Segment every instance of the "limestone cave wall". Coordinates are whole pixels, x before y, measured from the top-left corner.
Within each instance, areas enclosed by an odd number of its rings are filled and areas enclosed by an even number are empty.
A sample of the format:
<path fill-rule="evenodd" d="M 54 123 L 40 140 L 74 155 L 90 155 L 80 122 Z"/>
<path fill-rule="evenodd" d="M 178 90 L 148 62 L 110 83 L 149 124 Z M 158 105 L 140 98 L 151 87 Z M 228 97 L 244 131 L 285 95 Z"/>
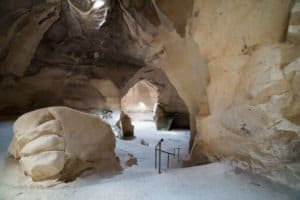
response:
<path fill-rule="evenodd" d="M 228 160 L 242 168 L 251 170 L 264 175 L 276 181 L 295 187 L 299 187 L 299 136 L 300 132 L 299 121 L 299 77 L 298 52 L 299 45 L 296 16 L 299 9 L 299 3 L 292 1 L 249 1 L 245 2 L 212 0 L 195 0 L 191 2 L 169 3 L 167 7 L 160 7 L 159 1 L 153 1 L 161 25 L 157 30 L 157 35 L 151 40 L 150 51 L 147 61 L 161 68 L 175 87 L 179 95 L 186 104 L 191 115 L 192 147 L 191 153 L 193 162 L 203 163 L 209 161 Z M 180 15 L 186 18 L 185 35 L 183 36 L 177 20 Z M 187 9 L 185 5 L 179 6 L 179 4 L 193 4 L 191 10 Z M 143 27 L 142 23 L 135 22 L 132 26 Z M 134 34 L 142 37 L 146 34 L 141 31 Z M 174 10 L 178 11 L 177 17 L 172 16 Z"/>
<path fill-rule="evenodd" d="M 63 104 L 81 109 L 94 109 L 116 105 L 134 76 L 149 68 L 159 68 L 175 91 L 170 96 L 180 96 L 179 103 L 175 102 L 171 109 L 182 109 L 188 111 L 190 117 L 191 139 L 191 158 L 194 163 L 201 163 L 219 160 L 229 160 L 234 164 L 267 176 L 276 181 L 295 187 L 299 187 L 300 181 L 299 163 L 300 157 L 300 105 L 299 24 L 299 2 L 291 0 L 254 0 L 250 1 L 220 0 L 175 0 L 171 2 L 166 0 L 118 0 L 113 1 L 105 0 L 101 7 L 96 7 L 88 0 L 80 2 L 72 0 L 31 1 L 5 0 L 1 2 L 0 63 L 0 107 L 1 113 L 23 110 L 28 110 L 46 105 Z M 166 105 L 173 104 L 167 101 Z"/>

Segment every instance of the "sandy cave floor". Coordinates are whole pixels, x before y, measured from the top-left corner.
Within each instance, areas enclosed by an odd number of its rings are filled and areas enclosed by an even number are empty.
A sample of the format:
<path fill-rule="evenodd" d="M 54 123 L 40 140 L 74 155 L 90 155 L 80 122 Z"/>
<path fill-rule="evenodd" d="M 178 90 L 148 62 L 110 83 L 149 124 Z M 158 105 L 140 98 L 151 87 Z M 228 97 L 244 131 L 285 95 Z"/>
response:
<path fill-rule="evenodd" d="M 221 200 L 243 199 L 244 200 L 285 200 L 289 199 L 300 200 L 300 193 L 270 182 L 264 179 L 250 175 L 235 169 L 227 164 L 223 163 L 216 163 L 188 168 L 180 168 L 182 164 L 175 159 L 171 158 L 171 165 L 170 169 L 166 169 L 166 157 L 163 157 L 162 162 L 163 172 L 160 176 L 154 168 L 154 146 L 160 138 L 164 138 L 163 148 L 172 152 L 174 147 L 181 147 L 180 161 L 188 151 L 189 131 L 173 131 L 169 132 L 161 131 L 156 131 L 153 121 L 147 121 L 149 117 L 145 116 L 143 121 L 134 121 L 136 138 L 133 140 L 123 140 L 117 139 L 116 152 L 120 159 L 123 166 L 126 159 L 129 153 L 134 155 L 138 160 L 138 164 L 131 167 L 125 167 L 121 173 L 113 175 L 83 175 L 70 183 L 57 183 L 51 187 L 44 187 L 50 183 L 33 184 L 29 178 L 24 176 L 21 171 L 17 162 L 7 157 L 6 151 L 12 136 L 12 129 L 13 121 L 0 121 L 0 200 L 27 199 L 33 200 L 44 199 L 58 200 L 73 199 L 83 199 L 87 200 L 92 199 L 114 200 L 133 199 L 141 200 L 146 199 L 170 199 Z M 142 139 L 149 145 L 144 145 L 140 144 Z"/>

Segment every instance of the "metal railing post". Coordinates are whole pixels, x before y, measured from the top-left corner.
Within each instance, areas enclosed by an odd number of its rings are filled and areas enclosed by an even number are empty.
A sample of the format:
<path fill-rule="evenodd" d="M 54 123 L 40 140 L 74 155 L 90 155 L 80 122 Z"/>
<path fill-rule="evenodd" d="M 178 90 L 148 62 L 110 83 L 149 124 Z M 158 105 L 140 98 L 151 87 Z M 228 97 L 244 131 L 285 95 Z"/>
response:
<path fill-rule="evenodd" d="M 155 170 L 157 167 L 157 147 L 155 147 Z"/>
<path fill-rule="evenodd" d="M 176 149 L 178 150 L 178 162 L 179 160 L 180 148 L 174 148 L 173 147 L 173 151 L 174 153 L 169 152 L 164 150 L 162 150 L 162 145 L 163 139 L 160 139 L 160 140 L 155 147 L 155 170 L 158 166 L 158 171 L 160 175 L 161 173 L 161 154 L 163 153 L 167 154 L 167 168 L 171 167 L 170 166 L 170 155 L 174 155 L 173 156 L 174 159 L 176 155 Z M 158 152 L 158 156 L 157 154 Z M 157 160 L 158 158 L 158 162 Z"/>
<path fill-rule="evenodd" d="M 161 174 L 161 142 L 159 143 L 159 174 Z M 162 141 L 162 140 L 161 140 Z"/>
<path fill-rule="evenodd" d="M 175 158 L 176 154 L 176 148 L 173 148 L 173 154 L 174 152 L 173 158 Z"/>

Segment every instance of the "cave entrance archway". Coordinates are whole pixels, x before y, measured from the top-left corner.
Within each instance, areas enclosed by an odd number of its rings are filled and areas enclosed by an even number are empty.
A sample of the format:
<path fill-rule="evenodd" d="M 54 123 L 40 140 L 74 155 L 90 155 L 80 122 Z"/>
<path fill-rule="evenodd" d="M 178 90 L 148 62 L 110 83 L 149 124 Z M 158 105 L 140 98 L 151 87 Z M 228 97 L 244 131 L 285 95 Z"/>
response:
<path fill-rule="evenodd" d="M 143 119 L 152 120 L 153 112 L 156 104 L 158 100 L 159 93 L 158 92 L 158 88 L 147 80 L 142 80 L 138 82 L 134 85 L 134 86 L 130 88 L 126 94 L 121 100 L 121 106 L 122 110 L 129 114 L 134 120 L 138 120 Z"/>
<path fill-rule="evenodd" d="M 131 116 L 135 120 L 148 120 L 155 121 L 157 130 L 170 130 L 185 129 L 189 129 L 189 113 L 182 109 L 182 111 L 176 107 L 173 102 L 176 102 L 176 97 L 169 89 L 168 91 L 162 90 L 157 86 L 146 80 L 141 80 L 131 87 L 126 94 L 121 100 L 121 109 Z M 166 101 L 166 94 L 167 92 L 174 96 L 173 98 L 168 98 Z"/>
<path fill-rule="evenodd" d="M 121 99 L 121 107 L 123 111 L 129 115 L 132 119 L 134 127 L 134 133 L 136 137 L 134 142 L 139 142 L 143 140 L 143 144 L 153 148 L 162 137 L 164 140 L 162 149 L 173 152 L 174 148 L 181 147 L 180 160 L 181 161 L 185 155 L 189 153 L 190 143 L 189 112 L 185 103 L 178 94 L 176 89 L 169 80 L 162 69 L 152 66 L 148 66 L 140 69 L 128 81 L 120 91 Z M 176 158 L 171 166 L 174 168 L 181 167 L 182 162 L 177 162 Z M 151 153 L 149 160 L 152 160 L 153 152 L 149 149 Z M 166 162 L 167 158 L 163 158 L 163 162 Z M 150 164 L 152 168 L 153 163 Z"/>
<path fill-rule="evenodd" d="M 158 67 L 152 66 L 146 66 L 137 71 L 135 74 L 126 84 L 121 90 L 121 107 L 125 112 L 134 113 L 153 113 L 153 118 L 156 124 L 157 129 L 161 130 L 180 129 L 190 129 L 189 111 L 185 103 L 179 95 L 176 89 L 169 80 L 164 71 Z"/>

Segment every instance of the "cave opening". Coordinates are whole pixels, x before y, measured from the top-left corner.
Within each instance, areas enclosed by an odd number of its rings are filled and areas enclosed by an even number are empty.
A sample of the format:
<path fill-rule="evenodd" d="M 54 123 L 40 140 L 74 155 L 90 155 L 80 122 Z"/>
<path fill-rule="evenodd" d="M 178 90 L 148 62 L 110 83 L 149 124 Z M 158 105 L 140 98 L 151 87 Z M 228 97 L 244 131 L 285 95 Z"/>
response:
<path fill-rule="evenodd" d="M 121 109 L 130 115 L 130 117 L 138 121 L 145 120 L 153 120 L 153 115 L 156 102 L 157 103 L 159 95 L 158 93 L 158 89 L 157 87 L 146 80 L 141 80 L 128 90 L 127 94 L 121 99 Z"/>
<path fill-rule="evenodd" d="M 135 143 L 137 141 L 141 144 L 148 147 L 144 154 L 146 162 L 141 164 L 144 168 L 148 169 L 153 167 L 154 161 L 152 156 L 154 152 L 154 148 L 159 140 L 163 139 L 164 141 L 162 145 L 164 150 L 172 153 L 176 150 L 176 156 L 172 157 L 169 164 L 169 168 L 179 168 L 183 166 L 183 161 L 189 152 L 189 144 L 190 136 L 188 112 L 184 114 L 181 107 L 186 107 L 178 94 L 176 90 L 164 75 L 164 74 L 159 68 L 154 68 L 152 72 L 161 76 L 156 76 L 150 75 L 148 79 L 136 78 L 140 76 L 139 72 L 132 78 L 125 94 L 121 99 L 121 110 L 131 118 L 134 129 L 134 141 L 127 141 L 127 145 L 131 142 Z M 165 165 L 168 159 L 166 154 L 162 156 L 163 169 L 167 170 L 167 165 Z M 147 68 L 140 71 L 150 71 Z M 123 150 L 129 147 L 124 145 Z M 139 153 L 135 152 L 133 153 L 136 155 Z M 160 83 L 164 81 L 164 85 Z"/>
<path fill-rule="evenodd" d="M 180 97 L 175 94 L 170 94 L 174 97 L 164 100 L 164 96 L 166 96 L 167 91 L 159 88 L 162 86 L 157 86 L 146 80 L 141 80 L 131 87 L 126 94 L 121 100 L 121 110 L 127 113 L 136 121 L 154 121 L 158 130 L 172 130 L 189 129 L 189 113 L 186 111 L 183 112 L 175 106 L 172 102 L 176 102 Z M 175 90 L 171 92 L 169 91 L 167 92 L 174 93 L 177 91 Z"/>

